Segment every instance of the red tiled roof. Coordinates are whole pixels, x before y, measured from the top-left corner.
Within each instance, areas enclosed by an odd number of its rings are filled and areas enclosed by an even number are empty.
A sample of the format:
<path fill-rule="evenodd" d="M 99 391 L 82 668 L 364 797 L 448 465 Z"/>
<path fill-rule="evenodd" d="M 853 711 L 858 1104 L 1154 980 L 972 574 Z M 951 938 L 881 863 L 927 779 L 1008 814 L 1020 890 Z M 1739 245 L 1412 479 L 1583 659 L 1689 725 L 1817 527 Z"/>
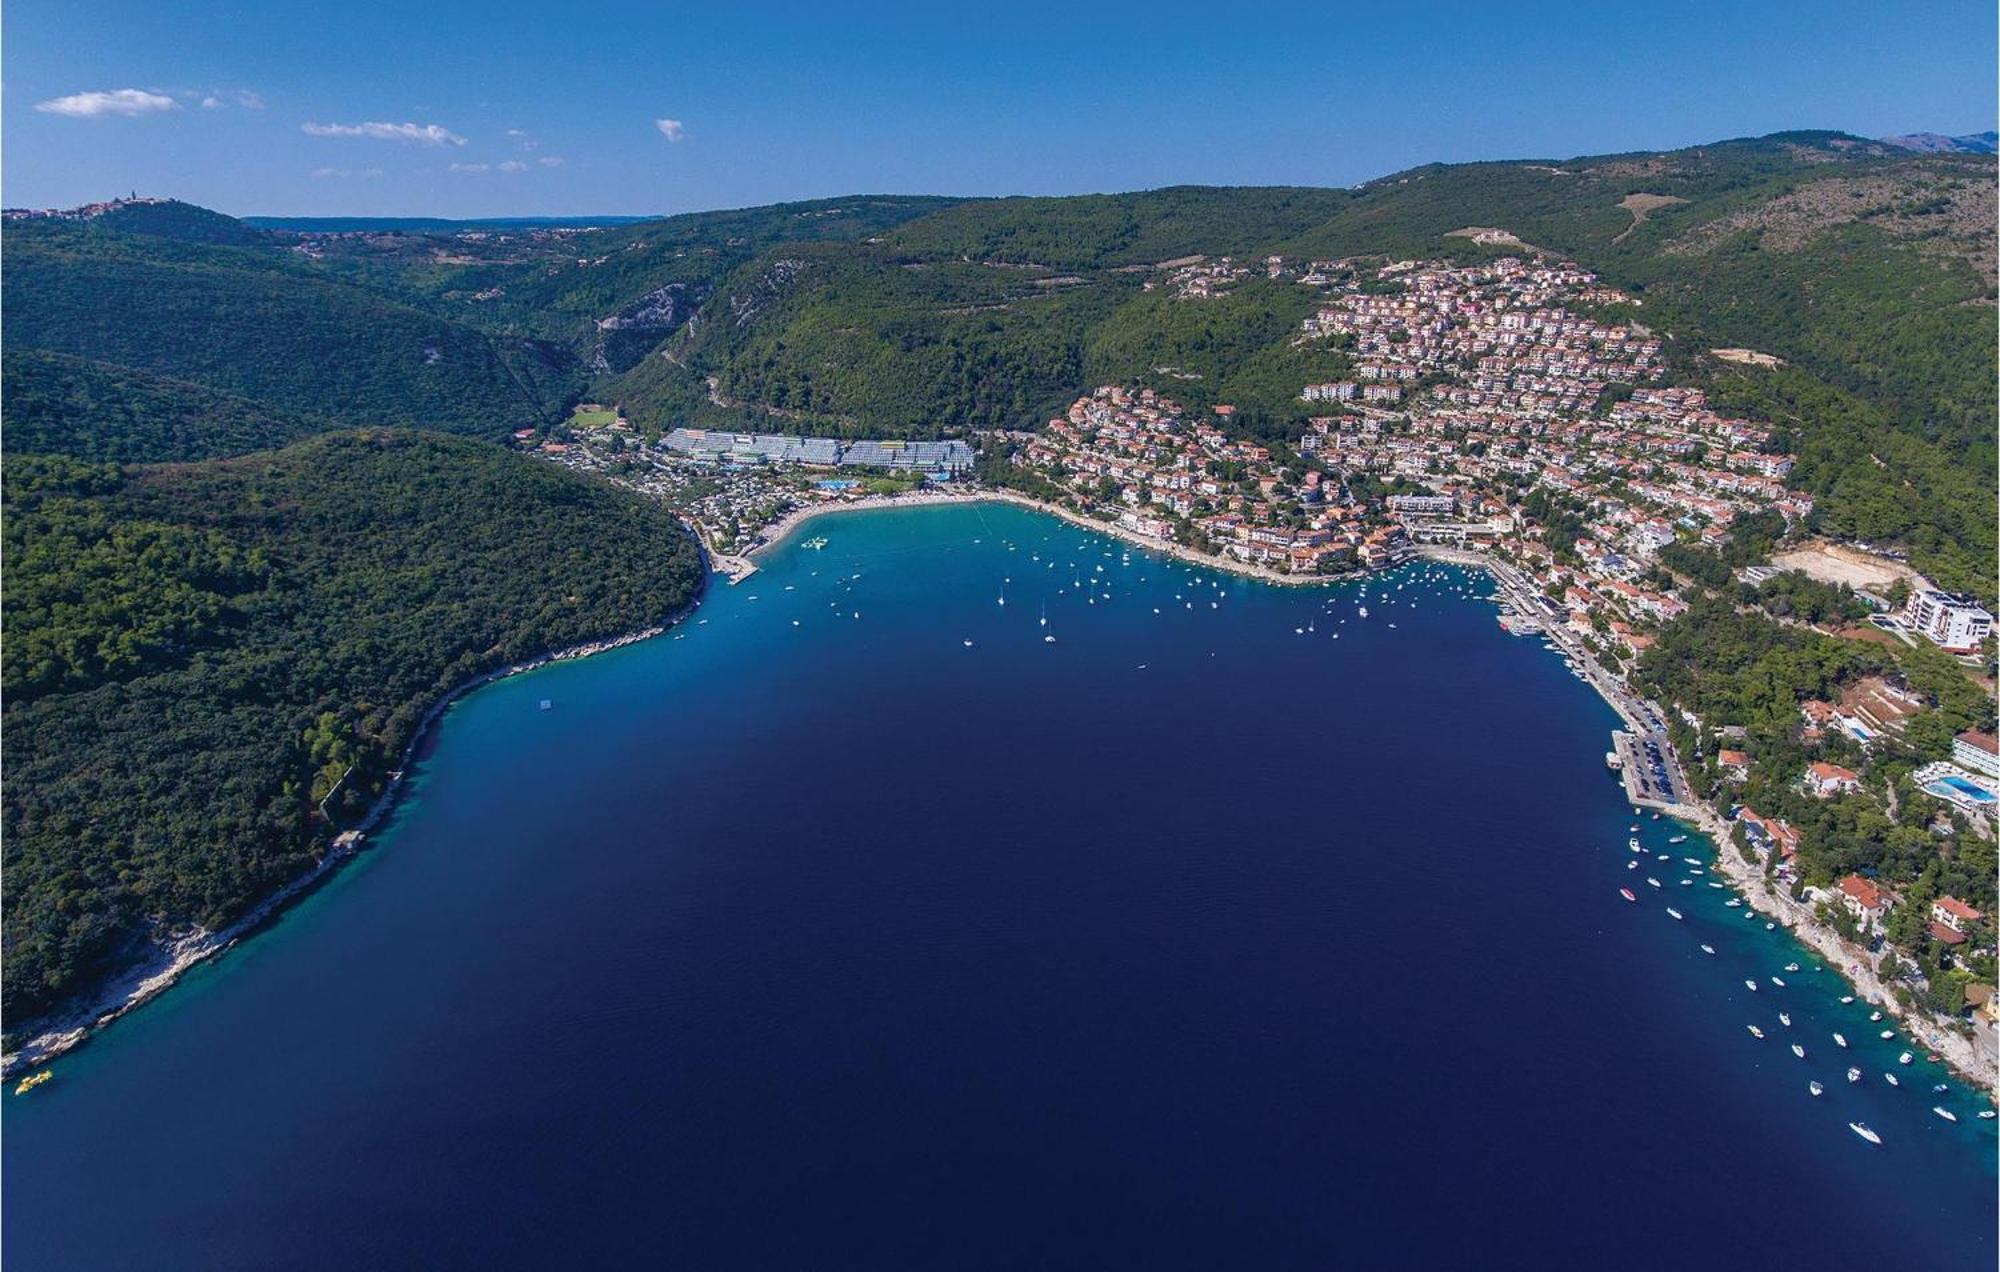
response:
<path fill-rule="evenodd" d="M 1980 912 L 1957 898 L 1948 895 L 1939 898 L 1935 903 L 1937 907 L 1954 916 L 1963 920 L 1978 921 L 1981 917 Z"/>
<path fill-rule="evenodd" d="M 1956 945 L 1964 943 L 1968 938 L 1963 934 L 1940 922 L 1933 921 L 1929 926 L 1929 931 L 1933 939 L 1947 945 Z"/>
<path fill-rule="evenodd" d="M 1886 897 L 1882 890 L 1872 881 L 1858 875 L 1848 875 L 1839 880 L 1838 887 L 1840 891 L 1867 909 L 1880 909 L 1886 907 Z"/>

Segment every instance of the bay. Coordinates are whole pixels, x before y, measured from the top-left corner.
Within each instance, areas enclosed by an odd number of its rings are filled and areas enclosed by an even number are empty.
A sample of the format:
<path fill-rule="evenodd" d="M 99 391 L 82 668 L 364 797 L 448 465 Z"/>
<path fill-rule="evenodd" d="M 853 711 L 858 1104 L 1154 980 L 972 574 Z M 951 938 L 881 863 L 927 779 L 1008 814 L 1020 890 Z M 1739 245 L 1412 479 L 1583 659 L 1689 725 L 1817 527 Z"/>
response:
<path fill-rule="evenodd" d="M 718 587 L 694 618 L 661 639 L 494 684 L 452 708 L 394 817 L 358 861 L 263 932 L 57 1065 L 58 1080 L 5 1106 L 5 1258 L 15 1268 L 861 1267 L 1993 1267 L 1996 1142 L 1978 1096 L 1921 1061 L 1907 1068 L 1805 948 L 1734 910 L 1679 858 L 1710 852 L 1669 821 L 1640 821 L 1645 865 L 1627 870 L 1629 812 L 1601 760 L 1615 716 L 1541 647 L 1498 630 L 1481 573 L 1430 564 L 1328 589 L 1278 589 L 1167 561 L 1011 505 L 856 513 L 815 522 L 740 587 Z"/>

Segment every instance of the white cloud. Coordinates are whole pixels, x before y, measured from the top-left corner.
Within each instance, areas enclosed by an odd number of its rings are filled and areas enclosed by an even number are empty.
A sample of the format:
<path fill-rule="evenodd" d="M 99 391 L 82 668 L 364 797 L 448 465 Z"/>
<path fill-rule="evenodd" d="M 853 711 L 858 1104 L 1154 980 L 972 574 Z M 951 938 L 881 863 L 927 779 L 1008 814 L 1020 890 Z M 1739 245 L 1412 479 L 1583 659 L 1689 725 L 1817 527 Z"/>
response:
<path fill-rule="evenodd" d="M 513 139 L 519 139 L 524 138 L 528 135 L 524 130 L 517 128 L 510 128 L 504 131 L 506 136 Z"/>
<path fill-rule="evenodd" d="M 315 178 L 349 178 L 353 177 L 372 178 L 384 175 L 383 168 L 349 169 L 323 167 L 312 170 L 310 175 Z"/>
<path fill-rule="evenodd" d="M 437 124 L 370 122 L 354 124 L 328 124 L 308 122 L 301 125 L 301 130 L 309 135 L 324 137 L 354 137 L 413 142 L 431 145 L 464 146 L 467 142 L 465 138 Z"/>
<path fill-rule="evenodd" d="M 232 95 L 237 105 L 246 109 L 260 110 L 265 108 L 265 103 L 260 94 L 246 89 L 234 90 Z"/>
<path fill-rule="evenodd" d="M 213 95 L 207 95 L 201 101 L 201 106 L 205 109 L 216 109 L 222 107 L 224 103 L 217 97 Z"/>
<path fill-rule="evenodd" d="M 526 171 L 529 167 L 526 163 L 515 160 L 507 160 L 497 165 L 498 170 L 502 172 L 515 173 Z"/>
<path fill-rule="evenodd" d="M 669 142 L 677 143 L 685 139 L 685 130 L 681 120 L 669 118 L 659 118 L 654 121 L 657 129 Z"/>
<path fill-rule="evenodd" d="M 558 167 L 563 165 L 565 161 L 561 156 L 546 155 L 538 158 L 537 163 L 545 167 Z"/>
<path fill-rule="evenodd" d="M 232 104 L 247 109 L 263 109 L 265 104 L 260 95 L 253 91 L 245 89 L 215 90 L 200 97 L 200 106 L 207 110 L 219 109 Z M 196 95 L 192 93 L 185 93 L 181 95 L 191 99 Z"/>
<path fill-rule="evenodd" d="M 465 163 L 453 162 L 448 167 L 448 171 L 455 173 L 481 173 L 490 170 L 490 165 L 484 162 L 474 163 Z"/>
<path fill-rule="evenodd" d="M 89 118 L 109 116 L 133 116 L 176 109 L 178 104 L 169 96 L 137 89 L 80 92 L 38 103 L 35 111 L 77 118 Z"/>

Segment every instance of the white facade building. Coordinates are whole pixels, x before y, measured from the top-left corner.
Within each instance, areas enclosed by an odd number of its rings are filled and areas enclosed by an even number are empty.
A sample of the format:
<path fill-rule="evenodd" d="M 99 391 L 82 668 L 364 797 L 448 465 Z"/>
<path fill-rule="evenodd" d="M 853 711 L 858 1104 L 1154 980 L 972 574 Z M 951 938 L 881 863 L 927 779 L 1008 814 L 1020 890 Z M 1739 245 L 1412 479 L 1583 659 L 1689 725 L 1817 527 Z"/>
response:
<path fill-rule="evenodd" d="M 1980 606 L 1971 595 L 1950 593 L 1931 589 L 1914 592 L 1907 605 L 1904 617 L 1911 628 L 1940 647 L 1955 652 L 1972 652 L 1992 633 L 1993 615 Z"/>

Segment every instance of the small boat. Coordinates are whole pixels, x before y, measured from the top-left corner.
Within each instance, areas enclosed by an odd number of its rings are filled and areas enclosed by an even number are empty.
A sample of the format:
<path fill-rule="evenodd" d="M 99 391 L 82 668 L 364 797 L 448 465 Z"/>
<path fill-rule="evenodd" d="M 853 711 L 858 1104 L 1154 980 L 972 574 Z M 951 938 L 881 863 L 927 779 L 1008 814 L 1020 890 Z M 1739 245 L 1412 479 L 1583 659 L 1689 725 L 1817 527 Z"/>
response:
<path fill-rule="evenodd" d="M 17 1086 L 15 1092 L 17 1096 L 25 1094 L 52 1079 L 54 1073 L 49 1069 L 44 1069 L 23 1079 Z"/>
<path fill-rule="evenodd" d="M 1769 978 L 1773 985 L 1781 988 L 1786 987 L 1786 982 L 1780 977 L 1774 975 Z"/>
<path fill-rule="evenodd" d="M 1767 931 L 1775 931 L 1775 922 L 1766 922 L 1765 926 Z"/>
<path fill-rule="evenodd" d="M 1688 836 L 1683 834 L 1670 837 L 1668 843 L 1674 845 L 1686 842 Z"/>
<path fill-rule="evenodd" d="M 1854 1000 L 1854 995 L 1842 996 L 1839 1001 L 1844 1005 L 1851 1004 Z"/>
<path fill-rule="evenodd" d="M 1862 1076 L 1862 1071 L 1857 1067 L 1850 1067 L 1846 1073 L 1847 1080 L 1851 1083 L 1859 1082 Z"/>
<path fill-rule="evenodd" d="M 1683 857 L 1682 860 L 1692 866 L 1699 867 L 1701 863 L 1698 858 L 1688 857 Z"/>
<path fill-rule="evenodd" d="M 1949 1122 L 1956 1123 L 1958 1120 L 1955 1114 L 1941 1106 L 1934 1106 L 1932 1111 L 1940 1118 Z"/>
<path fill-rule="evenodd" d="M 1932 1089 L 1934 1093 L 1941 1093 L 1949 1090 L 1949 1084 L 1945 1083 L 1939 1083 L 1934 1085 Z"/>
<path fill-rule="evenodd" d="M 1628 870 L 1636 870 L 1638 867 L 1638 862 L 1634 860 L 1632 861 L 1628 861 L 1626 864 Z"/>
<path fill-rule="evenodd" d="M 1817 1097 L 1823 1095 L 1825 1087 L 1818 1081 L 1814 1080 L 1809 1082 L 1809 1091 L 1812 1096 Z"/>
<path fill-rule="evenodd" d="M 1801 1044 L 1793 1043 L 1790 1048 L 1795 1057 L 1803 1060 L 1807 1056 L 1804 1048 Z"/>
<path fill-rule="evenodd" d="M 1797 973 L 1802 969 L 1798 963 L 1795 962 L 1787 964 L 1783 970 L 1789 973 Z"/>
<path fill-rule="evenodd" d="M 1648 876 L 1646 880 L 1647 884 L 1655 888 L 1659 888 L 1662 886 L 1659 881 L 1655 878 Z"/>
<path fill-rule="evenodd" d="M 1992 1120 L 2000 1116 L 2000 1112 L 1989 1109 L 1980 1111 L 1975 1115 L 1982 1120 Z"/>
<path fill-rule="evenodd" d="M 1907 1065 L 1911 1063 L 1913 1059 L 1912 1053 L 1905 1051 L 1898 1056 L 1898 1064 Z"/>
<path fill-rule="evenodd" d="M 1900 1082 L 1894 1073 L 1884 1072 L 1882 1076 L 1893 1087 L 1900 1087 Z"/>
<path fill-rule="evenodd" d="M 1636 834 L 1640 828 L 1638 824 L 1634 823 L 1628 827 L 1628 832 Z"/>
<path fill-rule="evenodd" d="M 1673 907 L 1667 907 L 1666 913 L 1674 919 L 1678 921 L 1683 919 L 1682 913 Z"/>
<path fill-rule="evenodd" d="M 1880 1145 L 1882 1142 L 1878 1134 L 1861 1122 L 1853 1122 L 1849 1124 L 1850 1128 L 1857 1136 L 1874 1145 Z"/>
<path fill-rule="evenodd" d="M 1746 1027 L 1748 1031 L 1753 1037 L 1762 1040 L 1765 1036 L 1764 1032 L 1757 1026 L 1753 1024 Z"/>
<path fill-rule="evenodd" d="M 1757 991 L 1759 987 L 1755 981 L 1747 978 L 1744 982 L 1747 989 L 1753 992 Z"/>
<path fill-rule="evenodd" d="M 553 703 L 551 699 L 544 698 L 539 700 L 539 709 L 543 711 L 548 711 L 552 709 Z"/>
<path fill-rule="evenodd" d="M 1788 1013 L 1780 1012 L 1779 1017 L 1780 1023 L 1787 1027 L 1791 1027 L 1792 1023 L 1791 1019 Z"/>
<path fill-rule="evenodd" d="M 1679 880 L 1681 886 L 1685 887 L 1693 885 L 1693 881 L 1688 879 Z"/>
<path fill-rule="evenodd" d="M 1635 850 L 1640 849 L 1640 843 L 1636 838 L 1628 839 L 1628 847 Z"/>
<path fill-rule="evenodd" d="M 1712 946 L 1704 943 L 1699 947 L 1705 954 L 1713 956 L 1716 951 Z"/>
<path fill-rule="evenodd" d="M 1895 1035 L 1894 1030 L 1883 1030 L 1879 1036 L 1884 1040 L 1892 1039 Z"/>
<path fill-rule="evenodd" d="M 1741 899 L 1733 898 L 1724 903 L 1727 908 L 1739 908 L 1742 904 Z"/>
<path fill-rule="evenodd" d="M 1882 1018 L 1882 1013 L 1878 1010 L 1872 1011 L 1869 1018 L 1871 1022 L 1878 1021 Z"/>
<path fill-rule="evenodd" d="M 1637 899 L 1636 895 L 1628 889 L 1622 888 L 1618 890 L 1620 894 L 1626 901 L 1636 903 Z"/>
<path fill-rule="evenodd" d="M 1840 1033 L 1835 1031 L 1832 1036 L 1837 1045 L 1844 1049 L 1848 1047 L 1847 1039 Z"/>
<path fill-rule="evenodd" d="M 964 647 L 971 648 L 974 646 L 974 642 L 970 639 L 966 639 L 962 642 Z"/>

